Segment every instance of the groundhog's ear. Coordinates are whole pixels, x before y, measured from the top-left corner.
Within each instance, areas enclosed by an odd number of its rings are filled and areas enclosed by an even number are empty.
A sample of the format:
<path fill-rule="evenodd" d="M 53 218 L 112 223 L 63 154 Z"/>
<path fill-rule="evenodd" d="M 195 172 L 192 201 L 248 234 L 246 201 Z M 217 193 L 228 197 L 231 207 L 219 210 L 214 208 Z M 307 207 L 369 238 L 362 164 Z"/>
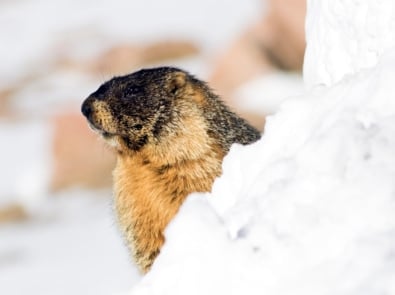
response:
<path fill-rule="evenodd" d="M 168 87 L 169 91 L 173 94 L 175 94 L 181 89 L 183 89 L 187 82 L 187 77 L 185 73 L 183 72 L 177 72 L 173 74 L 172 74 Z"/>

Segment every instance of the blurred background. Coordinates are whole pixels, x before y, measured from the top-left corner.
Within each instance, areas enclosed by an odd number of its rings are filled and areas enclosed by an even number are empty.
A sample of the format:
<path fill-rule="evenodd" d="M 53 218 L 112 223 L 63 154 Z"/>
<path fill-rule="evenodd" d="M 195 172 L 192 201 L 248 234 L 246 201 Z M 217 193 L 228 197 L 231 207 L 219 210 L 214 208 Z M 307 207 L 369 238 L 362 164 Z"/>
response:
<path fill-rule="evenodd" d="M 304 90 L 301 75 L 305 45 L 304 32 L 305 0 L 299 0 L 183 0 L 106 1 L 48 0 L 1 0 L 0 5 L 0 288 L 0 294 L 122 294 L 138 281 L 139 275 L 129 258 L 118 231 L 112 211 L 111 188 L 111 171 L 115 162 L 115 156 L 88 127 L 80 112 L 81 102 L 102 83 L 113 76 L 129 73 L 144 67 L 167 65 L 180 67 L 209 82 L 212 88 L 235 110 L 263 132 L 265 117 L 275 113 L 282 100 L 291 96 L 296 96 Z"/>

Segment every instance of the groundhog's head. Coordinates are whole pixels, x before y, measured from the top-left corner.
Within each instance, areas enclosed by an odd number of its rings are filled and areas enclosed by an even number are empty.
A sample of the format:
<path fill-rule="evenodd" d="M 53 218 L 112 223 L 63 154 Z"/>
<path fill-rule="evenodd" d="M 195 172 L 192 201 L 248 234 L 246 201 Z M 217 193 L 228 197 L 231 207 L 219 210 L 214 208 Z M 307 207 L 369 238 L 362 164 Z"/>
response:
<path fill-rule="evenodd" d="M 189 107 L 184 98 L 193 90 L 187 86 L 192 84 L 187 81 L 197 81 L 185 72 L 175 68 L 164 67 L 160 68 L 146 69 L 124 76 L 114 78 L 101 85 L 96 92 L 92 93 L 82 104 L 82 112 L 89 122 L 90 126 L 109 142 L 121 151 L 124 150 L 137 151 L 147 144 L 158 141 L 162 133 L 172 125 L 177 117 L 182 116 L 182 105 Z"/>

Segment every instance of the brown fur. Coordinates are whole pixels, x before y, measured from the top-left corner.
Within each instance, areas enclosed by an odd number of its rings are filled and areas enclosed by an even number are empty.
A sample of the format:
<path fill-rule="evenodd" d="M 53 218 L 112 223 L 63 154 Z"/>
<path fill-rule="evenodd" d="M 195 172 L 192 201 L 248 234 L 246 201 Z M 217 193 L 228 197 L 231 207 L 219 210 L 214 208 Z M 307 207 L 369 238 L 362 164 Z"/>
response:
<path fill-rule="evenodd" d="M 181 204 L 191 192 L 210 192 L 214 179 L 221 174 L 221 164 L 223 158 L 233 143 L 247 144 L 255 141 L 260 137 L 259 132 L 227 109 L 205 84 L 182 70 L 171 68 L 157 68 L 140 71 L 127 76 L 117 77 L 103 84 L 98 90 L 85 100 L 82 110 L 93 129 L 100 133 L 118 152 L 118 159 L 114 174 L 115 205 L 120 226 L 129 247 L 137 263 L 143 272 L 148 272 L 164 241 L 163 231 L 177 212 Z"/>

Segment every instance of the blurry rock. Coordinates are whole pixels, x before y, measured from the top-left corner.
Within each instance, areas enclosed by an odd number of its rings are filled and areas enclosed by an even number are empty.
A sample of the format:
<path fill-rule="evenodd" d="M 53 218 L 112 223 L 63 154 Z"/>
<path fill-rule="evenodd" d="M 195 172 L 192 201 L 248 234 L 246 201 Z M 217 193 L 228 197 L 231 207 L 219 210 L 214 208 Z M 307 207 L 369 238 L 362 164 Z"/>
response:
<path fill-rule="evenodd" d="M 2 207 L 0 207 L 0 224 L 3 223 L 21 221 L 25 220 L 28 218 L 28 214 L 22 206 L 18 204 L 13 204 Z"/>
<path fill-rule="evenodd" d="M 96 59 L 90 62 L 91 63 L 90 67 L 93 72 L 97 74 L 106 74 L 123 73 L 128 72 L 132 69 L 137 67 L 170 59 L 184 58 L 185 57 L 195 55 L 199 52 L 198 48 L 192 43 L 184 41 L 160 41 L 144 46 L 138 46 L 127 44 L 123 44 L 115 46 L 101 55 Z"/>
<path fill-rule="evenodd" d="M 0 117 L 9 115 L 11 111 L 10 110 L 10 100 L 12 95 L 15 91 L 15 89 L 11 87 L 8 87 L 10 88 L 0 89 Z"/>
<path fill-rule="evenodd" d="M 115 158 L 113 154 L 101 141 L 97 140 L 97 135 L 92 132 L 88 127 L 85 120 L 79 112 L 72 111 L 65 112 L 56 116 L 51 120 L 54 127 L 53 138 L 53 173 L 51 185 L 51 189 L 55 191 L 74 186 L 79 186 L 93 188 L 101 188 L 110 187 L 112 180 L 111 172 L 115 164 Z"/>
<path fill-rule="evenodd" d="M 9 96 L 7 92 L 3 90 L 0 90 L 0 116 L 1 116 L 7 111 L 8 107 L 8 96 Z"/>
<path fill-rule="evenodd" d="M 268 14 L 262 19 L 261 26 L 261 33 L 260 37 L 265 48 L 267 55 L 278 68 L 289 71 L 302 71 L 305 48 L 305 30 L 306 0 L 268 0 Z"/>
<path fill-rule="evenodd" d="M 210 79 L 210 83 L 218 93 L 226 97 L 231 97 L 237 87 L 253 78 L 267 73 L 274 70 L 275 68 L 266 56 L 262 45 L 256 37 L 258 28 L 255 27 L 246 32 L 237 39 L 217 57 L 217 60 L 213 62 L 214 66 Z"/>
<path fill-rule="evenodd" d="M 227 103 L 236 109 L 244 103 L 237 100 L 236 93 L 239 88 L 247 82 L 274 72 L 279 70 L 300 72 L 302 70 L 305 47 L 304 22 L 306 7 L 306 0 L 267 0 L 267 10 L 263 8 L 261 19 L 257 22 L 251 24 L 249 28 L 229 45 L 217 58 L 213 63 L 214 64 L 213 71 L 209 80 L 213 88 L 227 100 Z M 257 128 L 261 130 L 264 122 L 264 117 L 266 112 L 262 114 L 259 110 L 255 113 L 251 112 L 238 112 L 247 119 Z M 261 98 L 264 99 L 264 93 Z"/>
<path fill-rule="evenodd" d="M 247 81 L 274 71 L 275 70 L 296 71 L 300 72 L 302 70 L 305 47 L 304 20 L 305 20 L 306 0 L 269 0 L 267 4 L 267 11 L 263 10 L 262 17 L 258 22 L 253 24 L 227 48 L 220 54 L 214 64 L 214 69 L 210 80 L 214 87 L 227 96 L 232 96 L 233 92 L 242 84 Z"/>
<path fill-rule="evenodd" d="M 169 40 L 167 41 L 162 41 L 153 43 L 148 45 L 144 48 L 141 48 L 142 52 L 142 60 L 146 63 L 155 63 L 170 59 L 175 59 L 188 57 L 193 56 L 199 54 L 200 50 L 199 50 L 198 46 L 193 43 L 186 41 L 173 41 Z"/>
<path fill-rule="evenodd" d="M 126 71 L 131 68 L 135 67 L 142 63 L 141 49 L 133 45 L 122 44 L 122 45 L 115 46 L 103 53 L 93 60 L 89 61 L 86 65 L 89 72 L 93 72 L 95 74 L 105 74 L 122 73 Z"/>
<path fill-rule="evenodd" d="M 129 72 L 135 68 L 149 65 L 171 59 L 175 59 L 189 57 L 198 54 L 200 50 L 194 43 L 186 41 L 167 40 L 155 42 L 141 46 L 134 44 L 120 44 L 112 47 L 95 58 L 88 61 L 78 61 L 63 56 L 57 61 L 58 65 L 69 68 L 71 68 L 99 75 L 110 75 L 123 74 Z"/>

